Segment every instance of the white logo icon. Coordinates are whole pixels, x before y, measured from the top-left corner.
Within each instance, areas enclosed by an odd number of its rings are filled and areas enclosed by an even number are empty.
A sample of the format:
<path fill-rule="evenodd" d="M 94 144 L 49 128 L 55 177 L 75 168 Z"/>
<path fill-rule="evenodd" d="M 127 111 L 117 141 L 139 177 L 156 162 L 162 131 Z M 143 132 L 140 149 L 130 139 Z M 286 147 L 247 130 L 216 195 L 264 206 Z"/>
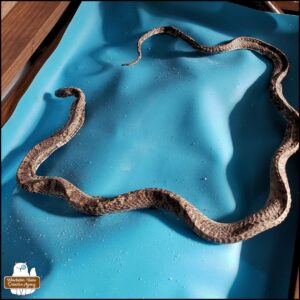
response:
<path fill-rule="evenodd" d="M 12 277 L 22 277 L 33 276 L 37 276 L 35 268 L 31 268 L 30 272 L 29 274 L 28 268 L 26 263 L 15 263 L 13 272 Z M 31 294 L 35 292 L 35 289 L 25 288 L 19 288 L 17 289 L 11 289 L 11 293 L 17 295 L 26 295 Z"/>

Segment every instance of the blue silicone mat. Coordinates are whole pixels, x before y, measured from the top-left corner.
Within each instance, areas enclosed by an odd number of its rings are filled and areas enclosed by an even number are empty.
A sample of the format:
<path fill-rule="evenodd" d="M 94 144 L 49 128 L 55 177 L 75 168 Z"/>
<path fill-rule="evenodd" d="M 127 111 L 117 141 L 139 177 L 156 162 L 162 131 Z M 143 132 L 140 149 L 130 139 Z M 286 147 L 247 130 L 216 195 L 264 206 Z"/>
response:
<path fill-rule="evenodd" d="M 143 44 L 143 59 L 139 64 L 127 68 L 120 65 L 136 58 L 136 42 L 140 35 L 154 27 L 166 25 L 176 26 L 204 45 L 213 45 L 240 36 L 250 36 L 261 39 L 276 46 L 286 53 L 291 64 L 290 72 L 284 82 L 284 93 L 291 104 L 298 109 L 298 51 L 298 17 L 261 12 L 224 2 L 82 2 L 59 45 L 38 74 L 2 131 L 2 276 L 12 274 L 14 262 L 27 262 L 29 269 L 34 267 L 41 278 L 41 288 L 26 298 L 127 298 L 157 297 L 184 298 L 287 297 L 294 250 L 298 212 L 298 174 L 295 155 L 288 163 L 288 173 L 293 199 L 292 210 L 283 224 L 248 241 L 226 245 L 211 244 L 197 237 L 186 225 L 171 214 L 152 209 L 115 214 L 96 218 L 77 213 L 60 198 L 27 193 L 16 185 L 15 175 L 19 164 L 31 147 L 53 133 L 67 121 L 73 98 L 61 100 L 53 95 L 57 87 L 78 86 L 85 92 L 87 100 L 85 124 L 76 137 L 52 155 L 39 169 L 38 174 L 63 176 L 87 193 L 94 195 L 111 196 L 146 187 L 159 187 L 174 191 L 187 199 L 211 218 L 225 222 L 240 220 L 263 206 L 269 191 L 269 167 L 271 156 L 280 143 L 286 124 L 269 99 L 268 85 L 272 68 L 270 62 L 260 55 L 244 50 L 204 57 L 182 41 L 166 35 L 155 36 Z M 2 297 L 16 297 L 2 287 Z"/>

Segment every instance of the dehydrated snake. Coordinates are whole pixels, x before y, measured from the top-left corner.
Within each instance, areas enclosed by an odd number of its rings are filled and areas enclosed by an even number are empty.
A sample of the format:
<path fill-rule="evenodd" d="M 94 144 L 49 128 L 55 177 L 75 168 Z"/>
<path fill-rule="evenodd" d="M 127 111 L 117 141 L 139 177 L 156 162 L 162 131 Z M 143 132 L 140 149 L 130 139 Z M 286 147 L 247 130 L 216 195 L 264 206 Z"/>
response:
<path fill-rule="evenodd" d="M 208 218 L 189 202 L 173 192 L 157 188 L 149 188 L 133 191 L 110 198 L 98 197 L 85 194 L 77 187 L 62 177 L 37 176 L 36 172 L 39 166 L 56 150 L 71 140 L 84 123 L 85 113 L 85 95 L 79 88 L 72 87 L 56 90 L 56 96 L 65 97 L 73 95 L 76 99 L 72 106 L 69 119 L 66 125 L 55 133 L 32 148 L 22 161 L 17 172 L 17 181 L 22 188 L 30 192 L 39 193 L 63 197 L 75 208 L 84 213 L 91 215 L 104 215 L 110 213 L 153 207 L 167 210 L 174 213 L 188 224 L 197 235 L 209 241 L 220 243 L 231 243 L 248 239 L 281 223 L 287 217 L 291 204 L 291 195 L 286 172 L 286 161 L 299 149 L 299 114 L 287 101 L 282 92 L 282 81 L 288 72 L 289 64 L 286 55 L 275 47 L 260 40 L 249 37 L 239 37 L 215 46 L 205 46 L 198 43 L 192 38 L 175 27 L 167 26 L 152 29 L 139 38 L 137 45 L 138 58 L 125 66 L 133 65 L 141 59 L 142 55 L 141 47 L 143 42 L 150 37 L 157 34 L 168 34 L 183 40 L 199 51 L 209 55 L 242 49 L 254 51 L 267 57 L 274 64 L 270 82 L 270 92 L 272 100 L 286 121 L 287 125 L 282 143 L 275 153 L 272 158 L 270 172 L 270 192 L 264 207 L 255 213 L 239 221 L 231 223 L 219 223 Z"/>

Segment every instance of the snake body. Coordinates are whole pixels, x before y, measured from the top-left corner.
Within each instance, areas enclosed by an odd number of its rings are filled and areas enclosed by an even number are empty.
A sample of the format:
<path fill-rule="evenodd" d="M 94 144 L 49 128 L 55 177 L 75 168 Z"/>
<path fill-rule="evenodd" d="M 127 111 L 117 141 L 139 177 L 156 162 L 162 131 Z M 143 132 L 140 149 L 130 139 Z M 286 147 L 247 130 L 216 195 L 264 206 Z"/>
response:
<path fill-rule="evenodd" d="M 167 210 L 174 213 L 188 224 L 197 235 L 209 241 L 217 243 L 232 243 L 248 239 L 281 223 L 287 216 L 291 206 L 291 195 L 286 172 L 286 161 L 299 149 L 299 114 L 287 101 L 282 92 L 282 81 L 288 72 L 289 64 L 285 54 L 275 47 L 260 40 L 250 37 L 239 37 L 215 46 L 205 46 L 198 43 L 192 38 L 175 27 L 167 26 L 152 29 L 140 37 L 137 44 L 138 57 L 130 63 L 123 65 L 128 66 L 136 63 L 142 58 L 142 43 L 151 36 L 158 34 L 167 34 L 182 39 L 193 47 L 201 52 L 209 55 L 242 49 L 247 49 L 265 56 L 274 64 L 270 84 L 270 91 L 272 100 L 286 121 L 287 125 L 282 143 L 272 157 L 270 172 L 270 186 L 269 195 L 263 208 L 251 215 L 239 221 L 231 223 L 222 223 L 211 220 L 185 199 L 171 191 L 158 188 L 147 188 L 129 192 L 112 198 L 97 197 L 86 194 L 64 178 L 59 177 L 37 176 L 36 172 L 39 166 L 56 150 L 72 139 L 84 123 L 85 115 L 85 94 L 78 88 L 72 87 L 56 90 L 56 96 L 60 97 L 75 96 L 76 98 L 72 106 L 69 119 L 65 126 L 48 138 L 44 140 L 31 149 L 21 163 L 17 172 L 17 181 L 22 188 L 30 192 L 52 195 L 65 198 L 71 206 L 84 213 L 91 215 L 104 215 L 110 213 L 147 208 L 153 207 Z"/>

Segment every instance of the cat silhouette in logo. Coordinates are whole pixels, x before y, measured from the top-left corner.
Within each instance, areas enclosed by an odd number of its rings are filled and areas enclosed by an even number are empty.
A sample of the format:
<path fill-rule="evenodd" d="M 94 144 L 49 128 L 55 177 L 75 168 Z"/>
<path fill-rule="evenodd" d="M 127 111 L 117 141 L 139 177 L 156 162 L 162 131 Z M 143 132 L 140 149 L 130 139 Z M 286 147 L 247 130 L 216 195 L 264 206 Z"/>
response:
<path fill-rule="evenodd" d="M 36 276 L 36 272 L 35 268 L 32 268 L 29 274 L 27 264 L 26 262 L 24 263 L 15 263 L 12 276 L 15 277 L 35 276 Z M 11 289 L 11 293 L 13 294 L 20 295 L 26 295 L 31 294 L 36 291 L 34 290 L 36 289 L 22 289 L 18 288 L 20 289 Z"/>

